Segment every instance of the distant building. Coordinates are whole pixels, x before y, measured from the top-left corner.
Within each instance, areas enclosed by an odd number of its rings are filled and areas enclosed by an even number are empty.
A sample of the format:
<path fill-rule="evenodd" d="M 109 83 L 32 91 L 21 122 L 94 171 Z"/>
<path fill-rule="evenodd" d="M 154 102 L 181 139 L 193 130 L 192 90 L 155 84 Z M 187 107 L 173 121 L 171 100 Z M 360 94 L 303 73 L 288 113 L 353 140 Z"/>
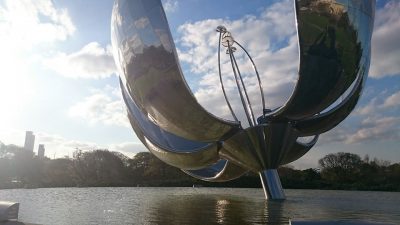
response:
<path fill-rule="evenodd" d="M 28 151 L 32 151 L 33 153 L 34 148 L 35 136 L 32 131 L 26 131 L 26 135 L 25 140 L 24 149 Z"/>
<path fill-rule="evenodd" d="M 44 144 L 39 144 L 38 151 L 38 158 L 39 158 L 43 159 L 45 156 L 45 149 Z"/>

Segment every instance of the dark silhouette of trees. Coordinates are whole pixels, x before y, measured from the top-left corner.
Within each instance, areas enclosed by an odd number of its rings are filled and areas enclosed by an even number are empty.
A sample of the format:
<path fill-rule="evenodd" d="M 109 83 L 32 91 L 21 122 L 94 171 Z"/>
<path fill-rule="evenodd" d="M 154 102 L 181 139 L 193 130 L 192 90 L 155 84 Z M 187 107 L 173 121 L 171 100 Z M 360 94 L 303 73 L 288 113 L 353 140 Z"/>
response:
<path fill-rule="evenodd" d="M 287 167 L 280 167 L 278 170 L 279 176 L 280 174 L 282 184 L 285 188 L 300 189 L 318 189 L 326 187 L 321 177 L 321 174 L 315 169 L 297 170 L 291 167 L 285 166 Z"/>
<path fill-rule="evenodd" d="M 166 164 L 148 152 L 137 153 L 132 159 L 120 153 L 101 149 L 90 151 L 75 150 L 73 158 L 45 159 L 36 158 L 33 153 L 15 145 L 5 145 L 0 142 L 0 189 L 7 188 L 65 187 L 112 186 L 188 186 L 197 185 L 219 187 L 261 187 L 258 175 L 250 172 L 240 178 L 233 181 L 221 183 L 204 182 L 193 178 L 187 175 L 179 169 Z M 284 188 L 309 189 L 344 189 L 400 191 L 400 164 L 376 159 L 370 160 L 368 155 L 362 160 L 358 155 L 340 152 L 335 154 L 329 154 L 319 160 L 320 169 L 297 170 L 289 166 L 285 166 L 278 169 Z"/>
<path fill-rule="evenodd" d="M 339 152 L 334 154 L 329 154 L 319 160 L 319 164 L 321 168 L 321 176 L 326 180 L 331 182 L 350 183 L 355 182 L 358 178 L 357 176 L 360 172 L 360 167 L 362 163 L 360 156 L 350 153 Z"/>
<path fill-rule="evenodd" d="M 77 181 L 78 186 L 123 186 L 124 184 L 127 171 L 122 158 L 121 159 L 121 154 L 113 152 L 106 150 L 96 150 L 89 152 L 84 152 L 81 150 L 77 150 L 74 154 L 73 167 L 76 175 Z"/>
<path fill-rule="evenodd" d="M 77 179 L 76 174 L 74 168 L 74 163 L 72 159 L 64 158 L 59 158 L 61 159 L 47 160 L 46 160 L 43 178 L 42 178 L 44 186 L 49 187 L 73 187 L 77 185 Z"/>
<path fill-rule="evenodd" d="M 355 154 L 341 152 L 334 154 L 330 154 L 319 160 L 319 162 L 321 169 L 321 176 L 329 188 L 336 189 L 346 189 L 371 190 L 400 191 L 400 182 L 399 180 L 400 176 L 399 163 L 391 164 L 387 161 L 379 160 L 375 158 L 371 161 L 367 154 L 362 161 L 361 157 Z"/>

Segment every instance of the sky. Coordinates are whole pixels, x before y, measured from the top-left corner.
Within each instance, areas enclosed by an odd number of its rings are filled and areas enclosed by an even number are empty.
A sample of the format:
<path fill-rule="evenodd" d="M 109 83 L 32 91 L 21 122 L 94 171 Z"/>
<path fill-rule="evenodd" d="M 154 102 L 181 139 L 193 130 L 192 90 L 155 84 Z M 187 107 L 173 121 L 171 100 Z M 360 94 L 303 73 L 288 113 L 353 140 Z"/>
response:
<path fill-rule="evenodd" d="M 89 150 L 104 148 L 131 156 L 138 152 L 146 150 L 135 135 L 129 124 L 119 88 L 118 75 L 112 55 L 110 19 L 113 4 L 112 0 L 0 0 L 0 142 L 24 146 L 25 131 L 30 130 L 36 134 L 35 153 L 39 144 L 45 144 L 47 158 L 71 156 L 76 149 Z M 229 118 L 229 113 L 219 86 L 216 53 L 218 34 L 214 29 L 219 25 L 224 25 L 230 30 L 237 41 L 244 45 L 253 57 L 262 78 L 268 107 L 276 107 L 286 102 L 293 90 L 297 76 L 298 62 L 298 51 L 293 2 L 288 0 L 280 1 L 254 0 L 250 1 L 228 0 L 162 0 L 185 77 L 200 104 L 217 116 Z M 400 42 L 400 1 L 378 0 L 372 42 L 372 51 L 370 72 L 362 97 L 353 113 L 337 127 L 321 136 L 317 145 L 304 156 L 293 164 L 298 169 L 317 167 L 318 160 L 329 153 L 348 152 L 394 162 L 400 162 Z M 252 82 L 249 87 L 250 95 L 257 99 L 256 86 Z M 250 67 L 239 54 L 238 59 L 245 71 Z M 227 59 L 222 60 L 224 75 L 229 73 Z M 228 92 L 233 93 L 233 80 L 227 79 Z M 238 98 L 231 94 L 234 107 L 239 105 Z"/>

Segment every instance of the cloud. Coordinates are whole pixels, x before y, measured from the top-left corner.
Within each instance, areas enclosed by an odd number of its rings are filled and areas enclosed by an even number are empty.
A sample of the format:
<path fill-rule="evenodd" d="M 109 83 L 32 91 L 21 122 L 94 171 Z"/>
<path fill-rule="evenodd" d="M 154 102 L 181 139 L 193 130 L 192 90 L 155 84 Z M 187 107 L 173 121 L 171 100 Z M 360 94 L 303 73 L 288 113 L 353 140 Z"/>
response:
<path fill-rule="evenodd" d="M 44 60 L 44 64 L 49 68 L 55 71 L 59 74 L 67 77 L 74 78 L 79 78 L 96 79 L 108 77 L 115 73 L 116 69 L 112 54 L 111 46 L 103 47 L 97 42 L 91 42 L 78 51 L 73 53 L 68 54 L 64 53 L 59 53 L 52 57 Z"/>
<path fill-rule="evenodd" d="M 150 22 L 148 18 L 147 17 L 143 17 L 139 19 L 134 21 L 135 26 L 139 29 L 143 29 L 148 25 L 149 25 Z"/>
<path fill-rule="evenodd" d="M 370 72 L 370 76 L 376 78 L 380 78 L 388 76 L 396 76 L 400 75 L 400 47 L 399 43 L 400 37 L 400 1 L 390 1 L 382 8 L 381 8 L 376 11 L 374 32 L 372 38 L 372 56 Z"/>
<path fill-rule="evenodd" d="M 85 141 L 71 140 L 63 137 L 59 135 L 42 132 L 35 133 L 36 139 L 35 141 L 37 150 L 38 144 L 44 144 L 46 151 L 46 156 L 50 158 L 58 158 L 66 156 L 71 157 L 73 156 L 73 152 L 79 149 L 85 151 L 89 151 L 97 149 L 107 149 L 110 151 L 115 151 L 120 152 L 129 157 L 133 157 L 136 153 L 147 150 L 140 142 L 129 142 L 113 143 L 105 145 L 100 145 L 96 143 Z"/>
<path fill-rule="evenodd" d="M 361 115 L 359 116 L 365 115 L 369 115 L 377 111 L 376 110 L 376 109 L 381 107 L 381 105 L 377 97 L 375 97 L 371 99 L 368 104 L 362 105 L 364 106 L 357 107 L 353 114 L 354 115 Z"/>
<path fill-rule="evenodd" d="M 164 1 L 163 2 L 163 6 L 166 13 L 171 13 L 176 12 L 179 6 L 179 4 L 177 0 L 166 0 Z"/>
<path fill-rule="evenodd" d="M 185 74 L 190 80 L 192 76 L 200 80 L 197 86 L 192 86 L 194 93 L 200 104 L 212 113 L 220 117 L 231 118 L 229 110 L 226 104 L 220 87 L 217 57 L 218 33 L 215 32 L 215 28 L 220 25 L 225 26 L 232 34 L 235 39 L 245 47 L 255 61 L 263 83 L 264 93 L 267 98 L 267 107 L 274 108 L 284 103 L 292 91 L 297 74 L 297 64 L 292 62 L 298 61 L 298 49 L 292 1 L 281 1 L 265 9 L 258 15 L 247 15 L 237 20 L 219 19 L 210 19 L 191 23 L 187 22 L 178 28 L 179 37 L 178 42 L 178 55 L 181 62 L 189 68 L 190 74 Z M 262 110 L 258 83 L 255 76 L 251 77 L 250 73 L 254 73 L 251 63 L 246 56 L 238 51 L 236 57 L 255 111 L 258 116 Z M 236 90 L 236 83 L 232 75 L 232 68 L 228 57 L 223 53 L 221 57 L 223 80 L 230 101 L 240 120 L 245 121 L 241 103 Z"/>
<path fill-rule="evenodd" d="M 354 112 L 342 123 L 337 127 L 321 136 L 320 142 L 325 143 L 341 143 L 351 144 L 374 141 L 391 140 L 400 140 L 400 116 L 398 116 L 398 108 L 400 105 L 400 91 L 389 92 L 385 90 L 374 95 L 370 100 L 363 104 L 358 106 Z"/>
<path fill-rule="evenodd" d="M 119 93 L 116 89 L 111 87 L 107 87 L 106 90 L 102 90 L 96 89 L 92 91 L 93 93 L 71 107 L 70 107 L 68 112 L 69 116 L 82 119 L 92 124 L 101 123 L 101 124 L 118 126 L 129 127 L 129 123 L 127 118 L 124 104 L 121 98 Z"/>
<path fill-rule="evenodd" d="M 346 138 L 346 143 L 355 143 L 363 141 L 380 140 L 400 140 L 400 117 L 385 117 L 381 118 L 373 117 L 368 117 L 362 121 L 360 129 L 357 130 L 356 133 L 352 134 Z"/>
<path fill-rule="evenodd" d="M 353 113 L 354 115 L 365 116 L 370 116 L 379 114 L 383 114 L 388 111 L 391 110 L 398 108 L 400 105 L 400 91 L 398 91 L 392 94 L 388 94 L 386 90 L 376 95 L 376 96 L 369 100 L 367 104 L 361 106 L 356 108 L 355 112 Z"/>
<path fill-rule="evenodd" d="M 400 106 L 400 91 L 397 92 L 389 96 L 384 102 L 382 106 L 382 107 L 387 108 L 397 107 Z"/>
<path fill-rule="evenodd" d="M 32 48 L 35 45 L 57 41 L 64 41 L 74 33 L 75 27 L 66 9 L 56 9 L 51 0 L 22 0 L 18 1 L 10 0 L 6 0 L 0 7 L 0 36 L 3 43 L 14 45 L 15 48 L 20 49 Z"/>
<path fill-rule="evenodd" d="M 111 144 L 109 145 L 109 149 L 113 151 L 117 151 L 122 153 L 128 156 L 129 157 L 133 157 L 136 153 L 148 151 L 144 145 L 140 142 L 123 142 L 121 143 L 115 144 Z"/>

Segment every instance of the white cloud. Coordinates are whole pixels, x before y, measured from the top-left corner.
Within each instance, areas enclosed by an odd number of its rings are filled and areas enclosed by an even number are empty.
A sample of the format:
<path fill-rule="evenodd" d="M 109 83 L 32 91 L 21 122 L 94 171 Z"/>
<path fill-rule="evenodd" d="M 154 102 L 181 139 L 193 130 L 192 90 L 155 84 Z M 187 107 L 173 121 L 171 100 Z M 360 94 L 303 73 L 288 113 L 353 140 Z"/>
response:
<path fill-rule="evenodd" d="M 353 115 L 364 116 L 371 116 L 379 114 L 383 114 L 388 111 L 394 109 L 395 109 L 400 106 L 400 91 L 398 91 L 388 96 L 387 91 L 385 90 L 380 93 L 376 96 L 371 99 L 367 104 L 357 107 Z"/>
<path fill-rule="evenodd" d="M 23 49 L 30 48 L 38 44 L 47 43 L 57 41 L 64 41 L 74 33 L 75 27 L 66 9 L 56 9 L 51 0 L 21 0 L 17 1 L 11 0 L 6 0 L 2 7 L 0 4 L 0 35 L 2 42 L 8 45 L 12 45 L 18 49 Z"/>
<path fill-rule="evenodd" d="M 274 4 L 262 12 L 259 16 L 247 15 L 237 20 L 219 19 L 211 19 L 190 23 L 183 24 L 178 30 L 180 34 L 178 54 L 181 62 L 189 64 L 191 74 L 184 74 L 188 76 L 200 76 L 200 82 L 193 89 L 195 95 L 199 102 L 209 111 L 220 117 L 230 118 L 230 113 L 224 99 L 220 86 L 218 72 L 217 56 L 218 34 L 214 29 L 220 25 L 225 26 L 232 34 L 234 38 L 246 48 L 255 61 L 263 83 L 264 91 L 267 101 L 267 107 L 276 107 L 284 103 L 292 91 L 297 73 L 297 63 L 292 63 L 298 61 L 298 49 L 292 1 L 283 1 Z M 239 52 L 236 56 L 250 96 L 251 101 L 257 115 L 261 115 L 261 98 L 256 77 L 249 77 L 248 73 L 254 73 L 250 62 L 244 54 Z M 236 84 L 233 78 L 231 65 L 227 56 L 224 52 L 221 57 L 224 85 L 234 110 L 244 122 L 244 114 L 236 89 Z"/>
<path fill-rule="evenodd" d="M 117 91 L 115 89 L 111 90 L 109 86 L 106 90 L 101 90 L 95 89 L 92 94 L 74 105 L 69 109 L 68 114 L 72 117 L 79 118 L 89 122 L 93 124 L 97 123 L 101 123 L 107 125 L 113 125 L 120 126 L 129 127 L 129 123 L 127 118 L 124 104 L 121 98 L 119 92 L 116 96 Z"/>
<path fill-rule="evenodd" d="M 397 107 L 399 106 L 400 96 L 400 91 L 391 93 L 385 90 L 375 95 L 369 101 L 357 107 L 355 111 L 342 123 L 337 127 L 321 136 L 320 142 L 325 143 L 341 142 L 349 144 L 373 141 L 392 140 L 400 140 L 400 117 L 398 116 Z"/>
<path fill-rule="evenodd" d="M 150 22 L 148 18 L 147 17 L 143 17 L 139 19 L 134 21 L 135 26 L 139 29 L 143 29 L 144 28 L 148 25 L 149 25 Z"/>
<path fill-rule="evenodd" d="M 133 157 L 136 153 L 148 151 L 144 145 L 140 142 L 121 142 L 123 143 L 114 144 L 110 144 L 109 147 L 110 150 L 120 152 L 124 154 L 129 157 Z"/>
<path fill-rule="evenodd" d="M 166 0 L 164 1 L 163 2 L 163 6 L 166 13 L 171 13 L 176 12 L 177 8 L 178 10 L 179 4 L 177 0 Z"/>
<path fill-rule="evenodd" d="M 96 79 L 108 77 L 115 73 L 116 69 L 112 54 L 111 45 L 104 48 L 97 42 L 91 42 L 78 51 L 70 54 L 63 53 L 59 53 L 52 57 L 44 60 L 44 64 L 49 68 L 64 76 L 72 78 L 92 78 Z"/>
<path fill-rule="evenodd" d="M 399 92 L 393 94 L 387 98 L 384 102 L 382 106 L 385 108 L 389 108 L 396 107 L 400 106 L 400 91 L 397 91 Z"/>
<path fill-rule="evenodd" d="M 356 108 L 356 109 L 353 114 L 354 115 L 360 115 L 360 116 L 364 115 L 369 115 L 375 112 L 380 106 L 380 104 L 377 97 L 373 97 L 367 104 Z"/>
<path fill-rule="evenodd" d="M 400 117 L 378 117 L 380 118 L 374 117 L 368 117 L 362 121 L 361 126 L 354 134 L 349 135 L 346 139 L 346 143 L 355 143 L 364 141 L 379 140 L 400 140 Z"/>
<path fill-rule="evenodd" d="M 388 76 L 400 75 L 400 47 L 399 43 L 400 37 L 400 1 L 390 1 L 382 8 L 376 11 L 375 21 L 375 25 L 372 40 L 372 56 L 370 72 L 370 76 L 376 78 L 380 78 Z"/>

